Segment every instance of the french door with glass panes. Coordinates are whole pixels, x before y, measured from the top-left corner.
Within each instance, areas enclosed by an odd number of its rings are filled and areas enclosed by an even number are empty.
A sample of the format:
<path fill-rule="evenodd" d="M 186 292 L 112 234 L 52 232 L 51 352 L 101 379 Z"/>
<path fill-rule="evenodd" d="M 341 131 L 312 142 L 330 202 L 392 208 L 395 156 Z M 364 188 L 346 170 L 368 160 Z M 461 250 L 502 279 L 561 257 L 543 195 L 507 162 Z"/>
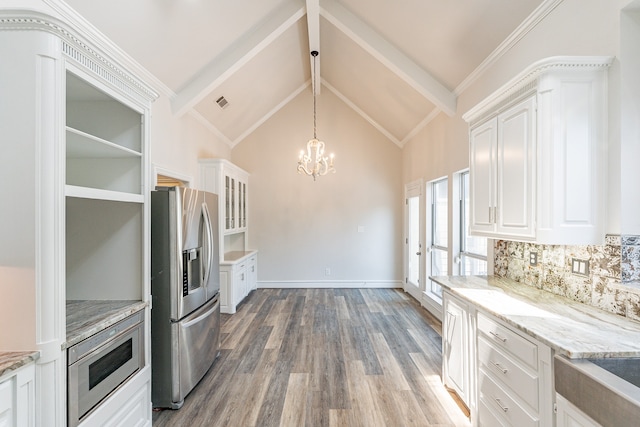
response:
<path fill-rule="evenodd" d="M 424 231 L 424 221 L 422 181 L 416 181 L 406 185 L 405 190 L 405 246 L 404 257 L 405 271 L 404 290 L 410 294 L 419 301 L 421 301 L 424 290 L 422 252 Z"/>

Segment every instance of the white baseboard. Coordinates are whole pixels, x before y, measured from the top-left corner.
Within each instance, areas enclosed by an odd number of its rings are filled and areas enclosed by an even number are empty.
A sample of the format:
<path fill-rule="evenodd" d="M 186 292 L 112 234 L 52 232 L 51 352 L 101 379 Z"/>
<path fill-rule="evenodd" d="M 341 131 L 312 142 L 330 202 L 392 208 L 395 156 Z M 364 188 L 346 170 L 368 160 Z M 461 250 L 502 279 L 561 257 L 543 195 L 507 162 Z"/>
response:
<path fill-rule="evenodd" d="M 421 305 L 435 317 L 442 322 L 443 318 L 443 311 L 441 302 L 437 302 L 429 296 L 424 291 L 421 300 Z"/>
<path fill-rule="evenodd" d="M 337 288 L 349 288 L 353 289 L 362 288 L 402 288 L 402 281 L 385 280 L 349 280 L 345 281 L 337 280 L 319 281 L 301 280 L 299 281 L 258 281 L 257 285 L 258 288 L 285 289 L 303 289 L 324 288 L 328 289 Z"/>

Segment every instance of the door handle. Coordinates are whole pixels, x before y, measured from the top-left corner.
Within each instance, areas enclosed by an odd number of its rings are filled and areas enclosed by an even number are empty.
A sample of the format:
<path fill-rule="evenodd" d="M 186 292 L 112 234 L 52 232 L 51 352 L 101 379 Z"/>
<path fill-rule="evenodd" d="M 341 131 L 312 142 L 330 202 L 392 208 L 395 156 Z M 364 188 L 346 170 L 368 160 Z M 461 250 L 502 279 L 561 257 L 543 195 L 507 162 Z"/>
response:
<path fill-rule="evenodd" d="M 203 276 L 204 282 L 203 284 L 205 289 L 207 289 L 209 279 L 212 266 L 214 261 L 213 258 L 214 247 L 213 236 L 213 231 L 209 212 L 206 203 L 202 203 L 202 209 L 201 214 L 204 221 L 205 229 L 204 229 L 206 244 L 206 248 L 205 259 L 206 263 L 203 263 L 204 272 Z"/>

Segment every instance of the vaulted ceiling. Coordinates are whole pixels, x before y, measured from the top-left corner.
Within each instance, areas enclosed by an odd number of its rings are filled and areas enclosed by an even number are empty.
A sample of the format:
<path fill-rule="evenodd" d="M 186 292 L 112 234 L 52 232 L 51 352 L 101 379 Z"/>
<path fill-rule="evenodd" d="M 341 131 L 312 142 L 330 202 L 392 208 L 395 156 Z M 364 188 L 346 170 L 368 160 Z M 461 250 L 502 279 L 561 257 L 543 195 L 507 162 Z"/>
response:
<path fill-rule="evenodd" d="M 112 0 L 108 1 L 66 0 L 69 5 L 155 77 L 169 95 L 174 114 L 181 115 L 190 112 L 199 116 L 224 141 L 233 147 L 303 90 L 311 90 L 312 66 L 310 50 L 319 50 L 315 87 L 319 96 L 326 90 L 333 92 L 399 147 L 440 112 L 451 115 L 456 111 L 456 96 L 486 59 L 502 46 L 546 7 L 559 0 L 210 0 Z M 221 96 L 229 103 L 223 110 L 216 102 Z"/>

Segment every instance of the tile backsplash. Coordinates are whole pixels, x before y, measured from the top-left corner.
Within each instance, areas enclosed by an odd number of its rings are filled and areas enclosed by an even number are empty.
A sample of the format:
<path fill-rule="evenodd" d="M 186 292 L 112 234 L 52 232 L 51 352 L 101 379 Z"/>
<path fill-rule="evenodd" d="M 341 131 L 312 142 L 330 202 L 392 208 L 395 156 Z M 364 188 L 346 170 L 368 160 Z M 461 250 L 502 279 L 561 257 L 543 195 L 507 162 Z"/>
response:
<path fill-rule="evenodd" d="M 567 246 L 555 245 L 542 245 L 501 240 L 495 240 L 494 263 L 494 274 L 587 304 L 636 320 L 640 320 L 640 236 L 618 235 L 607 235 L 604 245 Z M 537 263 L 532 266 L 530 256 L 531 252 L 537 252 Z"/>

